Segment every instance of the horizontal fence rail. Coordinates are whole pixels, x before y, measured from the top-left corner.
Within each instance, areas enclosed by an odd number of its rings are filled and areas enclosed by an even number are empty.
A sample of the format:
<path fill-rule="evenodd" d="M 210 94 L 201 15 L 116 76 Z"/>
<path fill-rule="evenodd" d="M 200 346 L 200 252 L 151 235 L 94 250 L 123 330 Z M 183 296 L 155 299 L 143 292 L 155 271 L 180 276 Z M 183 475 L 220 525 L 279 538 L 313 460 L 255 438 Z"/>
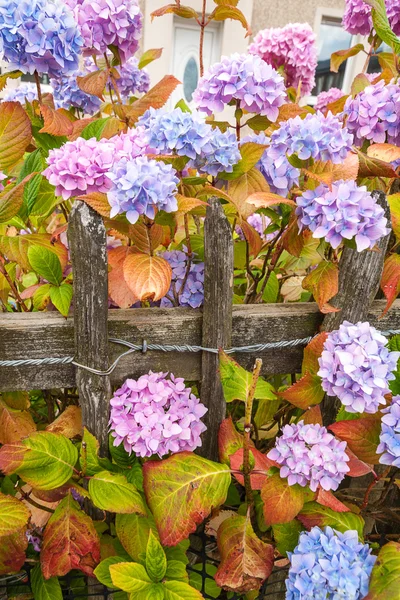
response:
<path fill-rule="evenodd" d="M 74 356 L 74 323 L 72 315 L 66 319 L 56 312 L 2 314 L 0 318 L 0 360 L 37 359 L 51 357 L 58 358 Z M 235 305 L 233 309 L 232 347 L 306 338 L 317 333 L 322 322 L 323 316 L 315 303 Z M 109 336 L 135 344 L 142 344 L 144 340 L 149 344 L 199 346 L 202 342 L 202 310 L 175 308 L 164 309 L 150 308 L 146 309 L 109 310 L 108 322 Z M 169 371 L 190 381 L 198 381 L 201 377 L 201 353 L 189 353 L 149 351 L 145 353 L 136 352 L 122 359 L 111 376 L 112 384 L 120 384 L 128 377 L 136 377 L 148 371 Z M 0 391 L 44 389 L 76 386 L 76 368 L 71 364 L 36 366 L 0 367 Z M 277 348 L 256 353 L 263 359 L 263 374 L 295 373 L 300 370 L 304 347 L 299 346 L 292 348 Z M 395 301 L 388 315 L 380 319 L 386 300 L 375 300 L 367 320 L 380 330 L 400 329 L 400 299 Z M 235 357 L 245 368 L 252 368 L 256 355 L 236 353 Z M 127 348 L 110 343 L 109 359 L 110 363 Z"/>

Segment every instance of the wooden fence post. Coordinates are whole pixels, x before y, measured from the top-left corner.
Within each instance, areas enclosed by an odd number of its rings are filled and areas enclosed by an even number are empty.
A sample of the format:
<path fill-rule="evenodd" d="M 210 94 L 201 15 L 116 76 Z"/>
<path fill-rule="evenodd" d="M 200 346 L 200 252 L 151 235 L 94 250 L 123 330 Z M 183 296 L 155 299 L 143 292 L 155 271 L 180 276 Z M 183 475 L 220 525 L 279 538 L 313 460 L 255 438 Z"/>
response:
<path fill-rule="evenodd" d="M 202 341 L 203 347 L 222 348 L 231 347 L 232 323 L 233 284 L 233 247 L 231 226 L 225 216 L 219 200 L 214 197 L 209 200 L 204 227 L 205 237 L 204 245 L 205 265 L 204 294 Z M 207 431 L 202 435 L 203 446 L 198 453 L 212 460 L 218 461 L 218 435 L 219 427 L 226 414 L 226 404 L 218 371 L 219 367 L 219 359 L 217 354 L 204 352 L 202 358 L 201 399 L 208 409 L 204 421 L 207 426 Z"/>
<path fill-rule="evenodd" d="M 331 304 L 342 310 L 335 313 L 330 313 L 325 317 L 322 328 L 326 331 L 336 330 L 344 320 L 354 323 L 366 320 L 372 303 L 378 291 L 382 273 L 384 260 L 389 241 L 389 234 L 378 242 L 379 251 L 364 251 L 360 253 L 353 249 L 345 247 L 340 260 L 339 269 L 339 290 Z M 329 425 L 334 422 L 341 403 L 337 398 L 325 396 L 321 406 L 323 421 L 325 426 Z M 378 204 L 384 208 L 389 228 L 391 227 L 390 220 L 390 213 L 385 194 L 381 192 L 372 193 L 377 199 Z"/>
<path fill-rule="evenodd" d="M 108 270 L 106 242 L 106 232 L 102 217 L 86 204 L 80 201 L 76 201 L 70 214 L 68 234 L 74 281 L 74 319 L 75 341 L 75 359 L 78 363 L 99 370 L 106 370 L 108 366 Z M 100 454 L 104 456 L 108 454 L 108 424 L 109 400 L 111 396 L 111 386 L 109 377 L 96 375 L 78 367 L 76 378 L 82 412 L 83 425 L 98 439 L 100 446 Z"/>

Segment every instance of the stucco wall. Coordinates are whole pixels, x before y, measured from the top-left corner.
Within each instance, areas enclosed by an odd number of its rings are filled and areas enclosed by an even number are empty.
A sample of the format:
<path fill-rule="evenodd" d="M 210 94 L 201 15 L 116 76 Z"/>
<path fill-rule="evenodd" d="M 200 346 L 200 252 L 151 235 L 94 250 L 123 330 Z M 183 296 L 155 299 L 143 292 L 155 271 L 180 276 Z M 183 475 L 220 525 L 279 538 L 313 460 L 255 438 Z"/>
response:
<path fill-rule="evenodd" d="M 253 34 L 255 34 L 260 30 L 269 27 L 280 27 L 290 22 L 307 22 L 312 26 L 314 26 L 316 12 L 318 7 L 342 9 L 344 9 L 344 0 L 254 0 L 253 8 L 252 27 Z"/>

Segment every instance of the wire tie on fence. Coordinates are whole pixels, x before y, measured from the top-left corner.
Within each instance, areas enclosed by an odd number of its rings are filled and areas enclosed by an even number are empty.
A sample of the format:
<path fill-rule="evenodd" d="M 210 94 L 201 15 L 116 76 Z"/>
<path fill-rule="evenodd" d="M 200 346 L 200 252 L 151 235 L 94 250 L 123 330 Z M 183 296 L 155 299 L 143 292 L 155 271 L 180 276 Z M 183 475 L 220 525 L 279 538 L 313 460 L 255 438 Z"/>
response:
<path fill-rule="evenodd" d="M 142 346 L 142 353 L 144 354 L 146 353 L 148 349 L 147 340 L 145 339 L 143 339 Z"/>

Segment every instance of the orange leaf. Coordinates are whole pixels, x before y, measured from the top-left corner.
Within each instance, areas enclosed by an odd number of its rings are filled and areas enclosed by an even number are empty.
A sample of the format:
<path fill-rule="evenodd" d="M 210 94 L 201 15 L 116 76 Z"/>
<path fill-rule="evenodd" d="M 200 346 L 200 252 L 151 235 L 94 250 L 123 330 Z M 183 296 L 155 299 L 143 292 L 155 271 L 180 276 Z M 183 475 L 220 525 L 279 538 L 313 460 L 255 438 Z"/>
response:
<path fill-rule="evenodd" d="M 129 227 L 129 236 L 135 244 L 135 247 L 141 252 L 148 254 L 156 249 L 162 242 L 164 235 L 164 231 L 162 226 L 154 223 L 148 228 L 144 223 L 138 222 Z"/>
<path fill-rule="evenodd" d="M 312 271 L 304 278 L 302 284 L 303 288 L 311 292 L 315 299 L 321 312 L 325 314 L 332 312 L 338 312 L 340 309 L 333 307 L 328 304 L 328 301 L 338 293 L 338 286 L 339 270 L 337 265 L 327 261 L 323 261 Z"/>
<path fill-rule="evenodd" d="M 286 523 L 292 521 L 302 509 L 304 504 L 304 493 L 302 488 L 297 484 L 289 486 L 287 479 L 282 479 L 278 472 L 272 476 L 267 478 L 261 491 L 261 498 L 264 504 L 264 518 L 267 525 Z"/>
<path fill-rule="evenodd" d="M 136 101 L 126 109 L 126 115 L 134 122 L 151 107 L 156 108 L 161 108 L 165 104 L 172 93 L 180 83 L 173 75 L 167 75 L 159 82 L 146 94 L 140 99 Z"/>
<path fill-rule="evenodd" d="M 109 75 L 109 70 L 98 70 L 88 74 L 84 76 L 78 76 L 76 79 L 79 88 L 83 91 L 88 94 L 94 95 L 98 97 L 103 101 L 103 94 Z"/>
<path fill-rule="evenodd" d="M 82 200 L 92 208 L 99 214 L 104 217 L 110 218 L 110 213 L 111 207 L 108 201 L 106 194 L 99 192 L 91 192 L 89 194 L 77 197 L 78 200 Z"/>
<path fill-rule="evenodd" d="M 347 476 L 352 477 L 360 477 L 373 472 L 373 467 L 357 458 L 353 452 L 347 447 L 346 452 L 350 460 L 347 463 L 350 470 L 347 472 Z"/>
<path fill-rule="evenodd" d="M 168 262 L 164 258 L 140 254 L 131 254 L 125 259 L 123 268 L 125 280 L 132 293 L 141 301 L 148 299 L 155 301 L 159 300 L 167 294 L 170 287 L 172 276 L 172 270 Z"/>
<path fill-rule="evenodd" d="M 259 233 L 245 220 L 241 219 L 238 224 L 240 227 L 246 240 L 249 244 L 250 254 L 255 258 L 257 257 L 263 245 L 263 241 Z"/>
<path fill-rule="evenodd" d="M 191 197 L 187 197 L 180 194 L 176 194 L 178 205 L 178 212 L 185 214 L 197 208 L 202 207 L 207 207 L 207 203 L 203 201 L 196 198 Z"/>
<path fill-rule="evenodd" d="M 336 115 L 343 112 L 346 101 L 349 96 L 347 95 L 346 95 L 328 104 L 325 110 L 325 112 L 332 112 L 332 114 Z"/>
<path fill-rule="evenodd" d="M 112 301 L 120 308 L 128 308 L 135 304 L 138 300 L 128 286 L 125 280 L 123 266 L 127 255 L 133 252 L 132 248 L 124 246 L 119 246 L 108 251 L 108 258 L 110 269 L 108 276 L 109 295 Z"/>
<path fill-rule="evenodd" d="M 304 350 L 302 368 L 302 373 L 311 372 L 309 373 L 315 374 L 318 372 L 319 368 L 318 358 L 321 356 L 323 349 L 324 344 L 327 338 L 328 334 L 327 332 L 322 332 L 313 338 L 309 343 Z"/>
<path fill-rule="evenodd" d="M 256 209 L 261 208 L 270 208 L 268 207 L 281 204 L 285 204 L 293 206 L 297 206 L 295 202 L 291 200 L 280 196 L 271 192 L 257 192 L 252 194 L 247 198 L 246 202 L 256 207 Z"/>
<path fill-rule="evenodd" d="M 221 462 L 230 465 L 230 457 L 239 449 L 243 447 L 243 436 L 237 431 L 235 426 L 231 417 L 227 417 L 221 424 L 219 429 L 218 438 L 219 457 Z"/>
<path fill-rule="evenodd" d="M 75 437 L 83 435 L 81 407 L 70 405 L 55 420 L 46 427 L 46 430 L 55 433 L 59 433 L 66 437 L 71 439 Z"/>
<path fill-rule="evenodd" d="M 304 232 L 299 232 L 298 224 L 296 216 L 293 211 L 289 223 L 281 239 L 283 247 L 291 255 L 299 258 L 304 247 L 305 240 L 304 236 Z"/>
<path fill-rule="evenodd" d="M 383 292 L 387 300 L 386 306 L 381 316 L 381 318 L 387 313 L 400 291 L 400 255 L 396 254 L 392 254 L 386 258 L 384 265 L 382 277 L 380 285 Z"/>
<path fill-rule="evenodd" d="M 257 192 L 269 192 L 269 187 L 265 178 L 257 168 L 254 167 L 236 179 L 228 182 L 228 194 L 224 195 L 222 191 L 220 192 L 219 196 L 227 200 L 233 204 L 241 217 L 245 219 L 256 211 L 256 207 L 247 202 L 249 196 Z"/>
<path fill-rule="evenodd" d="M 333 424 L 328 427 L 337 437 L 346 442 L 348 447 L 356 456 L 360 460 L 368 464 L 379 464 L 379 456 L 377 453 L 377 447 L 379 443 L 379 437 L 381 430 L 381 423 L 380 419 L 366 417 L 353 420 L 340 421 Z"/>
<path fill-rule="evenodd" d="M 0 444 L 11 444 L 20 440 L 36 430 L 36 426 L 29 411 L 21 411 L 10 408 L 7 404 L 0 400 Z"/>
<path fill-rule="evenodd" d="M 151 13 L 151 21 L 156 17 L 164 16 L 166 14 L 173 13 L 182 18 L 190 19 L 192 18 L 197 19 L 198 16 L 196 11 L 192 8 L 187 6 L 182 6 L 175 4 L 170 4 L 156 10 Z"/>
<path fill-rule="evenodd" d="M 10 575 L 10 573 L 18 573 L 23 566 L 26 559 L 25 551 L 26 551 L 28 544 L 28 540 L 26 536 L 26 527 L 13 534 L 0 537 L 0 575 Z"/>
<path fill-rule="evenodd" d="M 47 133 L 51 135 L 58 136 L 67 136 L 73 133 L 73 124 L 70 119 L 60 112 L 53 109 L 47 105 L 43 104 L 39 107 L 44 120 L 44 127 L 40 129 L 39 133 Z"/>
<path fill-rule="evenodd" d="M 261 489 L 267 477 L 267 473 L 270 468 L 277 465 L 276 463 L 270 459 L 264 454 L 255 448 L 250 448 L 250 452 L 254 460 L 254 466 L 251 471 L 263 471 L 260 473 L 251 473 L 250 477 L 252 489 L 257 490 Z M 243 466 L 243 448 L 239 448 L 230 458 L 230 465 L 232 470 L 241 471 Z M 244 478 L 242 474 L 235 471 L 234 476 L 241 485 L 244 485 Z"/>
<path fill-rule="evenodd" d="M 73 141 L 77 139 L 81 134 L 85 127 L 95 120 L 94 118 L 88 117 L 87 118 L 79 119 L 73 123 L 73 129 L 72 133 L 68 136 L 70 141 Z"/>
<path fill-rule="evenodd" d="M 320 486 L 317 490 L 315 500 L 316 502 L 333 510 L 336 512 L 350 512 L 350 509 L 344 504 L 337 499 L 330 491 L 325 491 Z"/>
<path fill-rule="evenodd" d="M 32 138 L 32 132 L 30 119 L 20 103 L 16 102 L 1 102 L 0 107 L 0 169 L 5 171 L 14 166 L 23 155 Z"/>
<path fill-rule="evenodd" d="M 359 158 L 357 154 L 351 151 L 347 155 L 345 159 L 342 163 L 333 165 L 333 181 L 342 180 L 353 180 L 357 179 L 359 168 Z"/>
<path fill-rule="evenodd" d="M 378 144 L 374 144 L 368 147 L 367 151 L 367 155 L 374 158 L 390 163 L 399 159 L 400 159 L 400 147 L 392 144 L 384 143 L 380 143 Z"/>
<path fill-rule="evenodd" d="M 307 372 L 303 377 L 283 392 L 278 392 L 278 395 L 297 407 L 305 410 L 311 406 L 318 404 L 323 400 L 324 392 L 321 386 L 321 381 L 319 377 L 309 372 Z"/>
<path fill-rule="evenodd" d="M 311 407 L 307 410 L 304 413 L 301 418 L 306 426 L 307 423 L 308 424 L 316 424 L 323 425 L 321 410 L 319 405 L 314 405 L 316 406 Z"/>
<path fill-rule="evenodd" d="M 371 157 L 357 149 L 356 150 L 359 160 L 359 170 L 358 177 L 364 178 L 373 177 L 371 178 L 379 177 L 396 178 L 398 176 L 392 166 L 386 162 L 382 160 L 375 158 Z"/>

